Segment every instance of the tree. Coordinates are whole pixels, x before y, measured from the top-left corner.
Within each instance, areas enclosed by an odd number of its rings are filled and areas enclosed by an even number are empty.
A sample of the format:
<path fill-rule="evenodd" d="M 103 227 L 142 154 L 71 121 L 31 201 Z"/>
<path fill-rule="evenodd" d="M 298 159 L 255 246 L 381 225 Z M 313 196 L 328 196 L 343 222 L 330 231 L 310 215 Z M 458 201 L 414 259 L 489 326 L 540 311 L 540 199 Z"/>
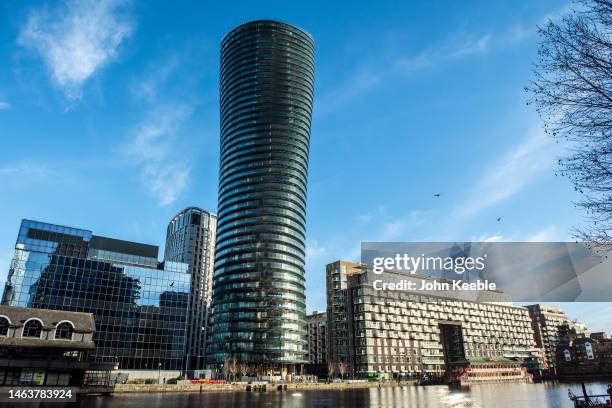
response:
<path fill-rule="evenodd" d="M 233 358 L 231 359 L 225 359 L 223 365 L 222 369 L 226 379 L 228 379 L 231 374 L 232 381 L 235 381 L 237 370 L 237 364 L 238 366 L 237 359 Z"/>
<path fill-rule="evenodd" d="M 240 374 L 241 375 L 241 379 L 242 381 L 242 377 L 246 376 L 249 373 L 250 369 L 249 365 L 245 363 L 238 363 L 237 370 Z"/>
<path fill-rule="evenodd" d="M 541 40 L 538 52 L 539 59 L 535 67 L 534 78 L 526 88 L 530 95 L 529 104 L 534 104 L 544 123 L 545 130 L 555 138 L 567 141 L 571 146 L 565 156 L 559 160 L 559 173 L 570 179 L 580 196 L 577 206 L 585 211 L 588 227 L 573 228 L 574 237 L 585 241 L 594 249 L 606 252 L 612 249 L 612 0 L 578 0 L 573 10 L 565 15 L 558 21 L 550 21 L 538 29 Z"/>
<path fill-rule="evenodd" d="M 328 376 L 329 378 L 333 378 L 337 371 L 337 363 L 333 362 L 334 361 L 329 361 L 328 364 Z"/>
<path fill-rule="evenodd" d="M 341 362 L 337 364 L 337 370 L 340 375 L 341 375 L 341 379 L 344 379 L 344 375 L 346 375 L 348 370 L 348 367 L 346 363 L 342 362 Z"/>

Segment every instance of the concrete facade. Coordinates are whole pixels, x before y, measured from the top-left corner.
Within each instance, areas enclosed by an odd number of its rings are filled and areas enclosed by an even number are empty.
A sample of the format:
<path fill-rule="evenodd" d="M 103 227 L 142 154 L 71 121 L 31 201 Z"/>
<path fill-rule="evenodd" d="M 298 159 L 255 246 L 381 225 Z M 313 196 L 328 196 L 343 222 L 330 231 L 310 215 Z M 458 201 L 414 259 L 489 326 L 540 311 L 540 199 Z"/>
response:
<path fill-rule="evenodd" d="M 308 330 L 308 358 L 309 364 L 327 364 L 327 314 L 324 312 L 319 312 L 315 311 L 311 314 L 307 315 L 306 319 Z"/>
<path fill-rule="evenodd" d="M 331 317 L 336 329 L 330 332 L 330 358 L 345 358 L 349 366 L 349 372 L 359 376 L 390 376 L 413 375 L 423 373 L 442 375 L 446 372 L 446 360 L 466 358 L 497 358 L 512 359 L 532 368 L 537 367 L 540 354 L 535 346 L 529 313 L 526 308 L 509 306 L 508 298 L 501 293 L 492 293 L 489 297 L 504 302 L 488 303 L 426 295 L 405 291 L 375 291 L 372 282 L 379 277 L 368 271 L 358 269 L 358 265 L 336 262 L 327 266 L 328 278 L 328 300 L 332 307 Z M 453 343 L 442 338 L 452 338 L 454 333 L 460 339 Z M 398 275 L 398 279 L 406 276 L 402 273 L 389 271 Z"/>

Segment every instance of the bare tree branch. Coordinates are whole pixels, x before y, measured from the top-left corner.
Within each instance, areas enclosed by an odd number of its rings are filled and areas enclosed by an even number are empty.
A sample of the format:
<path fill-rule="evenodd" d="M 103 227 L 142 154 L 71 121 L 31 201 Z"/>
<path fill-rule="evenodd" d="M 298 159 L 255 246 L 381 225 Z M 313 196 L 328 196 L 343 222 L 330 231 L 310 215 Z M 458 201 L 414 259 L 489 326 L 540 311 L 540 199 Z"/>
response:
<path fill-rule="evenodd" d="M 533 79 L 526 88 L 530 95 L 529 104 L 533 104 L 543 121 L 547 133 L 568 143 L 567 155 L 559 160 L 559 174 L 570 179 L 581 198 L 575 205 L 584 211 L 587 222 L 587 227 L 575 227 L 572 231 L 575 237 L 585 241 L 595 249 L 607 251 L 612 250 L 612 0 L 577 0 L 574 10 L 563 16 L 559 22 L 550 21 L 538 30 L 541 40 Z"/>

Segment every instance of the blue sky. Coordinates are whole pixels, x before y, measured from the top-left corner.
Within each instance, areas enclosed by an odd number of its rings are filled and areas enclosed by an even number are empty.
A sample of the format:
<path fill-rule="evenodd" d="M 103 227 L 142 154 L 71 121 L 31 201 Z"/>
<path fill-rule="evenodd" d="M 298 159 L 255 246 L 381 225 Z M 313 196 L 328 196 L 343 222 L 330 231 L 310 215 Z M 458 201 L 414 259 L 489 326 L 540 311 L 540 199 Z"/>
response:
<path fill-rule="evenodd" d="M 219 138 L 218 95 L 219 42 L 226 32 L 244 21 L 260 18 L 281 19 L 304 28 L 314 36 L 317 48 L 316 95 L 312 132 L 309 183 L 307 285 L 308 310 L 325 307 L 324 264 L 339 259 L 358 260 L 360 241 L 459 241 L 463 240 L 560 241 L 569 239 L 569 227 L 583 223 L 572 202 L 577 199 L 568 180 L 554 176 L 555 160 L 565 149 L 544 135 L 534 109 L 526 105 L 524 88 L 530 77 L 537 44 L 536 26 L 568 9 L 565 1 L 513 2 L 360 2 L 142 2 L 118 0 L 52 2 L 8 0 L 0 4 L 0 234 L 0 280 L 4 282 L 21 218 L 27 218 L 92 229 L 96 234 L 163 245 L 166 223 L 179 210 L 191 204 L 216 211 Z M 570 314 L 588 323 L 593 330 L 612 330 L 612 306 L 595 304 L 565 305 Z"/>

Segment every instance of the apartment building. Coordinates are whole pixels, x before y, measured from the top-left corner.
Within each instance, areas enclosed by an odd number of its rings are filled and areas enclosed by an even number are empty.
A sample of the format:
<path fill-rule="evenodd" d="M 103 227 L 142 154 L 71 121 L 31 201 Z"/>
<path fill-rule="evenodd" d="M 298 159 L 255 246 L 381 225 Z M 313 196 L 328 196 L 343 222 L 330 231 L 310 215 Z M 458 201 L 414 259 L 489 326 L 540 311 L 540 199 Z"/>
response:
<path fill-rule="evenodd" d="M 359 264 L 345 261 L 337 261 L 326 265 L 327 330 L 328 361 L 348 363 L 349 359 L 349 343 L 352 339 L 348 332 L 347 305 L 347 299 L 348 277 L 361 271 Z"/>
<path fill-rule="evenodd" d="M 540 354 L 535 345 L 529 312 L 526 308 L 511 306 L 511 299 L 500 291 L 484 294 L 491 302 L 468 301 L 458 297 L 433 296 L 415 291 L 375 290 L 373 282 L 381 277 L 355 264 L 340 261 L 327 265 L 328 301 L 331 307 L 327 322 L 335 326 L 329 328 L 329 353 L 331 361 L 344 361 L 348 363 L 350 373 L 357 376 L 386 378 L 424 373 L 441 376 L 447 373 L 449 365 L 458 363 L 468 365 L 499 360 L 512 360 L 532 369 L 538 367 Z M 385 271 L 385 278 L 398 281 L 408 277 L 405 272 Z M 411 275 L 409 279 L 428 280 L 433 278 Z"/>
<path fill-rule="evenodd" d="M 327 361 L 327 314 L 324 312 L 319 312 L 315 311 L 306 317 L 308 335 L 308 358 L 309 364 L 325 365 Z"/>
<path fill-rule="evenodd" d="M 572 323 L 568 317 L 559 306 L 546 305 L 542 304 L 526 305 L 532 322 L 532 327 L 534 334 L 534 339 L 543 356 L 543 368 L 554 372 L 556 363 L 556 348 L 566 333 L 563 329 L 564 326 L 574 325 L 578 332 L 587 330 L 583 325 Z"/>

